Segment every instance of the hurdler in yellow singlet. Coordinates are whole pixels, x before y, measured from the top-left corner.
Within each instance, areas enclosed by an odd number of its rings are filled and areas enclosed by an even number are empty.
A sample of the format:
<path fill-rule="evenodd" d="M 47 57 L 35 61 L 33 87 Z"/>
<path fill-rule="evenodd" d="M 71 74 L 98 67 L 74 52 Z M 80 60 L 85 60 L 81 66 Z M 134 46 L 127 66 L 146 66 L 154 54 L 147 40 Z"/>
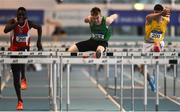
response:
<path fill-rule="evenodd" d="M 168 22 L 168 18 L 166 17 L 162 17 L 162 20 L 160 22 L 156 22 L 158 21 L 153 19 L 150 23 L 146 23 L 145 28 L 145 36 L 144 38 L 145 42 L 150 43 L 159 42 L 164 40 L 166 31 L 167 29 Z"/>

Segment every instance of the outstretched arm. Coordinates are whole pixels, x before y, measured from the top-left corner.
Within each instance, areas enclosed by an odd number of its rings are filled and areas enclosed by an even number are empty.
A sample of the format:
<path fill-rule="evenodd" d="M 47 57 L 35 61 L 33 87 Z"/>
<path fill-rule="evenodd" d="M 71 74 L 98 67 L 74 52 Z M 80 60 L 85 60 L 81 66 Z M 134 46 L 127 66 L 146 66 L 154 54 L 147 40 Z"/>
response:
<path fill-rule="evenodd" d="M 110 25 L 112 22 L 118 18 L 118 15 L 116 14 L 114 14 L 106 18 L 106 25 Z"/>
<path fill-rule="evenodd" d="M 91 21 L 91 16 L 90 15 L 86 17 L 85 16 L 84 22 L 86 23 L 90 23 Z"/>
<path fill-rule="evenodd" d="M 32 28 L 36 29 L 38 34 L 37 45 L 38 50 L 42 50 L 41 38 L 42 36 L 42 27 L 41 26 L 36 24 L 31 21 L 28 21 L 30 28 Z"/>
<path fill-rule="evenodd" d="M 14 29 L 18 24 L 19 23 L 14 20 L 15 19 L 10 19 L 12 20 L 9 20 L 5 26 L 4 31 L 4 33 L 7 33 Z"/>
<path fill-rule="evenodd" d="M 150 23 L 152 20 L 157 18 L 161 16 L 168 17 L 169 18 L 170 16 L 170 12 L 172 11 L 168 8 L 166 8 L 162 11 L 157 13 L 152 13 L 147 15 L 146 18 L 146 23 Z M 168 20 L 169 23 L 169 19 Z"/>
<path fill-rule="evenodd" d="M 149 23 L 154 19 L 155 19 L 161 16 L 162 14 L 162 12 L 158 12 L 160 13 L 152 13 L 147 15 L 146 18 L 146 22 Z"/>

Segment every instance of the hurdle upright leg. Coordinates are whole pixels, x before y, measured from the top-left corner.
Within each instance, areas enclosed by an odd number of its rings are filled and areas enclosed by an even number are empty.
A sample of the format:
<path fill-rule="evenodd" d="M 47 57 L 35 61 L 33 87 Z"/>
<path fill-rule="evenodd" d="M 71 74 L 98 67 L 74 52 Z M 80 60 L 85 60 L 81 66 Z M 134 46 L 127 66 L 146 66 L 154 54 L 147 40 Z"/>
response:
<path fill-rule="evenodd" d="M 166 97 L 167 93 L 167 65 L 165 63 L 164 68 L 164 94 Z"/>
<path fill-rule="evenodd" d="M 147 111 L 147 64 L 144 64 L 144 111 Z"/>
<path fill-rule="evenodd" d="M 131 106 L 131 110 L 134 111 L 134 64 L 131 64 L 131 103 L 132 101 Z M 133 62 L 134 57 L 132 55 L 131 58 Z"/>
<path fill-rule="evenodd" d="M 53 110 L 56 111 L 57 111 L 57 71 L 56 73 L 57 69 L 57 64 L 55 63 L 53 63 Z"/>
<path fill-rule="evenodd" d="M 174 64 L 173 79 L 173 94 L 174 98 L 176 95 L 176 85 L 177 73 L 178 72 L 177 69 L 177 64 Z"/>
<path fill-rule="evenodd" d="M 53 91 L 53 87 L 52 89 L 53 86 L 52 81 L 53 83 L 52 78 L 53 74 L 52 69 L 52 64 L 50 64 L 48 68 L 50 69 L 48 69 L 49 73 L 48 71 L 49 75 L 49 101 L 50 109 L 52 109 L 52 101 Z"/>
<path fill-rule="evenodd" d="M 66 92 L 67 101 L 66 104 L 67 102 L 66 107 L 67 112 L 69 110 L 70 100 L 70 64 L 67 64 L 67 74 L 66 85 L 67 86 L 66 89 L 67 94 Z"/>
<path fill-rule="evenodd" d="M 117 62 L 115 65 L 115 69 L 114 82 L 115 89 L 114 90 L 114 96 L 117 96 Z M 117 57 L 114 58 L 117 59 Z"/>
<path fill-rule="evenodd" d="M 160 63 L 156 62 L 156 79 L 155 77 L 156 81 L 156 105 L 155 108 L 156 106 L 155 110 L 158 111 L 159 109 L 159 64 Z"/>
<path fill-rule="evenodd" d="M 63 68 L 62 55 L 60 58 L 60 82 L 59 80 L 60 84 L 59 82 L 60 86 L 60 90 L 59 95 L 60 93 L 59 97 L 60 95 L 60 111 L 62 111 L 62 105 L 63 91 L 63 81 L 62 83 L 63 75 Z"/>
<path fill-rule="evenodd" d="M 105 88 L 108 89 L 109 87 L 109 64 L 106 64 L 105 67 Z"/>
<path fill-rule="evenodd" d="M 96 66 L 95 71 L 95 73 L 96 83 L 99 84 L 99 80 L 98 71 L 98 65 L 96 64 L 95 68 Z"/>
<path fill-rule="evenodd" d="M 120 107 L 121 105 L 120 111 L 123 111 L 123 67 L 124 69 L 123 64 L 123 56 L 120 58 L 122 59 L 121 62 L 121 72 L 120 76 L 121 74 L 120 79 Z"/>

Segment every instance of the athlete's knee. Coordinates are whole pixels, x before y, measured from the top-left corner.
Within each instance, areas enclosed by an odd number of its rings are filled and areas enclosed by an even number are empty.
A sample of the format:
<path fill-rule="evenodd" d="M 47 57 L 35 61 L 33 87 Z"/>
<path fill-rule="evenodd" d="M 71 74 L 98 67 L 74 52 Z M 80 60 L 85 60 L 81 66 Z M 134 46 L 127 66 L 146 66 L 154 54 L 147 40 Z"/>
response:
<path fill-rule="evenodd" d="M 160 46 L 156 45 L 155 45 L 153 49 L 154 52 L 160 52 L 160 48 L 161 50 Z"/>
<path fill-rule="evenodd" d="M 104 52 L 105 50 L 104 46 L 99 45 L 96 50 L 97 51 L 99 51 Z"/>
<path fill-rule="evenodd" d="M 158 42 L 154 42 L 153 51 L 154 52 L 160 52 L 161 48 L 162 45 L 163 47 L 163 41 L 159 42 L 158 40 Z"/>
<path fill-rule="evenodd" d="M 78 49 L 76 45 L 75 44 L 71 46 L 67 51 L 70 52 L 78 52 Z"/>

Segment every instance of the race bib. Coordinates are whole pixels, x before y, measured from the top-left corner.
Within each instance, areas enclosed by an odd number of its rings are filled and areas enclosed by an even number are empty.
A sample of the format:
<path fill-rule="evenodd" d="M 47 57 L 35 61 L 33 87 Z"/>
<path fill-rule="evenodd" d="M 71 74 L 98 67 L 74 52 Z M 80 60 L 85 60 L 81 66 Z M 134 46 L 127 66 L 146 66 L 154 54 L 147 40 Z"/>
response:
<path fill-rule="evenodd" d="M 104 35 L 102 34 L 92 34 L 94 33 L 91 34 L 92 38 L 99 39 L 104 39 Z"/>
<path fill-rule="evenodd" d="M 159 38 L 163 37 L 162 36 L 162 32 L 157 31 L 153 30 L 150 34 L 150 39 Z"/>
<path fill-rule="evenodd" d="M 29 37 L 29 35 L 25 34 L 22 35 L 21 33 L 20 35 L 16 35 L 16 41 L 19 42 L 27 42 L 27 41 Z"/>

